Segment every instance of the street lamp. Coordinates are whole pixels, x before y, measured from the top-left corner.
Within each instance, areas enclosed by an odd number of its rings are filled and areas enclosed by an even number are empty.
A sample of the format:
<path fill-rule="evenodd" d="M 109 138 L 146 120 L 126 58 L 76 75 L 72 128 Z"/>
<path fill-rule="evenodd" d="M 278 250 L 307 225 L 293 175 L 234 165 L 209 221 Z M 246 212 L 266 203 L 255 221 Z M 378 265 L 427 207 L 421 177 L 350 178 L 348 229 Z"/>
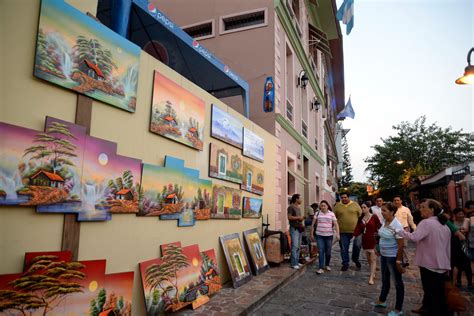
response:
<path fill-rule="evenodd" d="M 459 78 L 454 82 L 457 84 L 474 84 L 474 66 L 471 65 L 471 55 L 474 51 L 474 47 L 469 50 L 467 57 L 468 66 L 465 69 L 464 76 L 463 76 Z"/>
<path fill-rule="evenodd" d="M 301 70 L 298 76 L 298 82 L 297 80 L 298 85 L 305 89 L 306 85 L 307 86 L 309 79 L 306 74 L 304 70 Z"/>

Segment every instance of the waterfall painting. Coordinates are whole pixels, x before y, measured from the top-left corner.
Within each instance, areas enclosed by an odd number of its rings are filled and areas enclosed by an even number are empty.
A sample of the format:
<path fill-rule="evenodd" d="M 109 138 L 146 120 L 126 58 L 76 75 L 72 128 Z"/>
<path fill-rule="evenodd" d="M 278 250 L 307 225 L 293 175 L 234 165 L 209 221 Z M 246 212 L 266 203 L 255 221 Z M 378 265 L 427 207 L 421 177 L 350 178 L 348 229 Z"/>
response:
<path fill-rule="evenodd" d="M 241 189 L 250 192 L 260 195 L 264 195 L 264 170 L 259 168 L 248 162 L 244 161 L 242 170 L 243 176 L 243 180 L 241 185 Z"/>
<path fill-rule="evenodd" d="M 0 187 L 0 205 L 15 205 L 36 206 L 39 213 L 78 213 L 78 221 L 90 221 L 109 220 L 112 213 L 138 213 L 139 185 L 141 177 L 141 160 L 117 155 L 117 147 L 115 143 L 88 136 L 84 127 L 53 118 L 46 117 L 44 133 L 4 123 L 0 123 Z"/>
<path fill-rule="evenodd" d="M 240 207 L 241 199 L 241 191 L 237 189 L 230 188 L 225 186 L 221 186 L 215 185 L 213 189 L 212 205 L 211 214 L 211 218 L 216 219 L 241 219 L 241 211 Z"/>
<path fill-rule="evenodd" d="M 213 249 L 201 253 L 197 244 L 184 247 L 179 243 L 171 243 L 162 248 L 162 257 L 146 261 L 139 264 L 141 275 L 147 315 L 161 315 L 177 311 L 189 305 L 196 308 L 209 300 L 209 296 L 213 295 L 221 289 L 220 278 L 218 274 L 217 260 Z"/>
<path fill-rule="evenodd" d="M 164 167 L 148 164 L 143 164 L 141 188 L 142 192 L 142 197 L 140 200 L 140 209 L 138 215 L 143 216 L 163 216 L 163 219 L 179 219 L 180 216 L 173 216 L 173 214 L 181 213 L 185 210 L 191 210 L 195 213 L 193 217 L 187 216 L 189 224 L 193 223 L 194 219 L 199 220 L 210 219 L 212 181 L 199 178 L 199 170 L 185 167 L 183 160 L 166 155 Z M 184 225 L 184 221 L 185 217 L 181 216 L 181 223 Z"/>
<path fill-rule="evenodd" d="M 37 39 L 34 72 L 35 76 L 45 80 L 130 112 L 135 112 L 137 91 L 140 48 L 80 11 L 69 5 L 63 0 L 42 0 Z"/>
<path fill-rule="evenodd" d="M 242 158 L 240 154 L 240 151 L 230 146 L 222 144 L 210 143 L 209 166 L 209 177 L 216 178 L 240 184 L 242 183 Z"/>
<path fill-rule="evenodd" d="M 64 252 L 26 253 L 24 269 L 22 273 L 6 275 L 0 275 L 0 313 L 13 316 L 28 315 L 36 316 L 43 315 L 89 315 L 93 316 L 108 315 L 131 316 L 133 272 L 106 274 L 106 260 L 72 261 L 70 253 Z"/>
<path fill-rule="evenodd" d="M 242 122 L 230 114 L 229 114 L 215 105 L 212 105 L 211 120 L 211 136 L 218 139 L 230 144 L 242 150 L 243 144 L 243 126 Z"/>
<path fill-rule="evenodd" d="M 249 157 L 258 161 L 263 162 L 264 160 L 264 140 L 256 134 L 249 130 L 244 127 L 243 150 L 243 155 Z"/>
<path fill-rule="evenodd" d="M 205 105 L 204 101 L 191 93 L 178 84 L 163 75 L 155 70 L 154 79 L 151 116 L 150 125 L 150 131 L 198 150 L 203 151 L 203 143 L 205 116 Z"/>
<path fill-rule="evenodd" d="M 249 256 L 253 274 L 258 275 L 262 273 L 270 268 L 266 259 L 261 240 L 256 228 L 252 228 L 254 229 L 247 230 L 243 232 L 243 235 L 247 252 Z"/>

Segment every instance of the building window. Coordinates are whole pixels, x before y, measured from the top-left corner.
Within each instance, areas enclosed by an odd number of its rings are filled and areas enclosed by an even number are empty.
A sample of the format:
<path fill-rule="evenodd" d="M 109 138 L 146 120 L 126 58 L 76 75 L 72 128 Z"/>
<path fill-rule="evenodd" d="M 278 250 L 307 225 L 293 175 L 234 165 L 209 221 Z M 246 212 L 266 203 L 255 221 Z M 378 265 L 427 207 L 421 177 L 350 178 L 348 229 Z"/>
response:
<path fill-rule="evenodd" d="M 289 100 L 287 100 L 286 109 L 286 116 L 288 120 L 290 120 L 293 124 L 293 106 Z"/>
<path fill-rule="evenodd" d="M 248 191 L 251 191 L 252 187 L 252 173 L 253 172 L 249 171 L 247 173 L 246 179 L 247 177 L 246 181 L 247 183 L 246 182 L 246 187 Z"/>
<path fill-rule="evenodd" d="M 214 20 L 210 20 L 208 21 L 202 22 L 195 24 L 184 26 L 182 27 L 183 31 L 187 33 L 187 34 L 195 39 L 204 39 L 208 38 L 213 37 L 215 36 L 214 27 Z"/>
<path fill-rule="evenodd" d="M 224 16 L 220 18 L 220 33 L 223 34 L 238 31 L 250 29 L 265 26 L 268 24 L 267 19 L 267 8 L 244 12 L 237 14 L 232 15 Z"/>
<path fill-rule="evenodd" d="M 307 125 L 303 120 L 302 123 L 302 135 L 306 138 L 308 138 L 308 129 Z"/>

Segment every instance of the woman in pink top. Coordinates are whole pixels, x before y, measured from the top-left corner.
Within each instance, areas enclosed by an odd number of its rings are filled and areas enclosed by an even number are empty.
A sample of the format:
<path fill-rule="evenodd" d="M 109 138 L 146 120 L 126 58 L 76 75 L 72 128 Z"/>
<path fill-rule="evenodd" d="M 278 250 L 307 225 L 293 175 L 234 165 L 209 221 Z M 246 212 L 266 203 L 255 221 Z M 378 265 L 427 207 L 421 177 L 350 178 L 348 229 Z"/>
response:
<path fill-rule="evenodd" d="M 320 210 L 315 213 L 311 229 L 311 239 L 313 242 L 316 236 L 319 252 L 319 269 L 315 272 L 318 274 L 324 273 L 324 267 L 327 271 L 331 270 L 329 266 L 331 255 L 333 236 L 335 237 L 336 241 L 340 239 L 339 228 L 336 217 L 327 201 L 324 200 L 320 202 Z"/>
<path fill-rule="evenodd" d="M 415 232 L 411 233 L 401 230 L 396 232 L 406 239 L 416 242 L 416 251 L 414 263 L 419 266 L 424 295 L 421 307 L 412 311 L 415 313 L 430 315 L 449 315 L 444 290 L 444 284 L 447 272 L 451 269 L 450 258 L 450 243 L 451 233 L 449 229 L 446 225 L 447 219 L 441 205 L 438 201 L 431 199 L 427 199 L 421 202 L 420 209 L 421 215 L 423 219 L 419 224 Z"/>

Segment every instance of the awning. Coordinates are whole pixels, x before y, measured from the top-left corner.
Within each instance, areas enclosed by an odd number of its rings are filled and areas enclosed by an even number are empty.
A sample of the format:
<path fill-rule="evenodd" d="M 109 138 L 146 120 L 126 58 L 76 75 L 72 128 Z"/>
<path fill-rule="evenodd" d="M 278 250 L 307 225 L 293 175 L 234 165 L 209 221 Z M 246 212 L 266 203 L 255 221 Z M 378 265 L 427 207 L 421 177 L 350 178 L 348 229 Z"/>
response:
<path fill-rule="evenodd" d="M 330 46 L 327 37 L 326 33 L 309 23 L 308 24 L 309 34 L 308 39 L 309 37 L 309 46 L 311 50 L 313 50 L 317 49 L 324 53 L 326 55 L 330 57 L 332 57 Z"/>
<path fill-rule="evenodd" d="M 146 0 L 123 0 L 119 1 L 107 0 L 98 0 L 97 17 L 102 23 L 128 39 L 159 60 L 208 92 L 219 98 L 242 95 L 244 106 L 244 115 L 248 118 L 249 110 L 249 84 L 241 78 L 206 49 L 186 33 L 170 19 Z"/>

